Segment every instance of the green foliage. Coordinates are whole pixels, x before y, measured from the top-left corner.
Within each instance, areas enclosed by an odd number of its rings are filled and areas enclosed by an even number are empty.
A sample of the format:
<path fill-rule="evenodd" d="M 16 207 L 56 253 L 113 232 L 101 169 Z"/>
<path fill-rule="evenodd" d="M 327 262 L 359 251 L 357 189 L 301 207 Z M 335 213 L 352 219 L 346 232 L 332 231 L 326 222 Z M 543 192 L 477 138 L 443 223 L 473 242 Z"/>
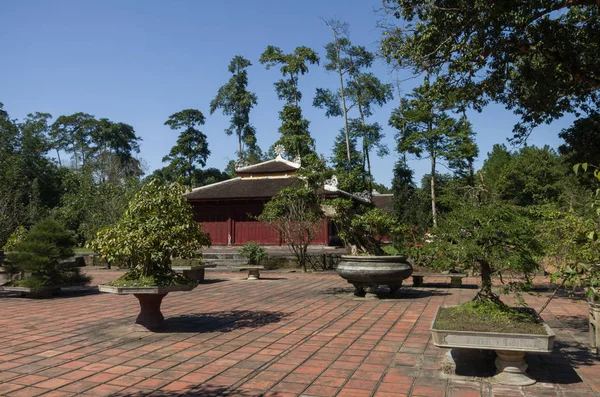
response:
<path fill-rule="evenodd" d="M 4 244 L 10 235 L 18 225 L 29 226 L 37 222 L 48 213 L 49 208 L 56 206 L 60 197 L 61 173 L 54 163 L 47 156 L 50 145 L 46 135 L 49 129 L 48 122 L 51 116 L 45 113 L 28 114 L 26 118 L 21 122 L 11 119 L 0 102 L 0 246 Z"/>
<path fill-rule="evenodd" d="M 393 195 L 392 202 L 393 215 L 399 224 L 404 225 L 412 225 L 424 227 L 428 224 L 427 214 L 424 210 L 424 205 L 418 194 L 417 188 L 413 181 L 413 171 L 402 162 L 398 161 L 394 169 L 394 176 L 392 182 L 392 191 Z"/>
<path fill-rule="evenodd" d="M 286 101 L 285 105 L 279 113 L 279 118 L 282 123 L 279 129 L 281 137 L 274 145 L 281 144 L 289 156 L 298 156 L 303 157 L 314 152 L 314 140 L 308 131 L 309 121 L 303 118 L 299 103 L 302 95 L 298 88 L 298 77 L 308 72 L 308 64 L 318 64 L 319 58 L 315 51 L 306 47 L 297 47 L 293 53 L 284 54 L 280 48 L 269 45 L 266 50 L 262 53 L 259 60 L 267 69 L 280 65 L 280 69 L 283 79 L 276 82 L 275 86 L 279 99 Z"/>
<path fill-rule="evenodd" d="M 502 145 L 495 145 L 484 164 L 482 170 L 485 176 L 484 180 L 486 184 L 493 193 L 498 195 L 501 199 L 519 206 L 525 206 L 559 202 L 567 184 L 567 168 L 553 150 L 547 146 L 543 148 L 531 147 L 524 147 L 520 151 L 511 153 Z"/>
<path fill-rule="evenodd" d="M 535 209 L 534 213 L 539 219 L 539 228 L 538 232 L 545 246 L 547 256 L 553 260 L 552 264 L 555 269 L 552 275 L 553 280 L 572 288 L 585 288 L 588 298 L 593 301 L 600 302 L 600 242 L 597 237 L 600 226 L 598 214 L 585 215 L 577 214 L 574 210 L 564 211 L 552 206 L 545 206 Z M 595 178 L 600 179 L 596 167 L 593 165 Z M 597 203 L 598 190 L 594 205 L 598 213 Z M 580 166 L 587 169 L 587 163 Z"/>
<path fill-rule="evenodd" d="M 165 185 L 155 180 L 145 184 L 129 203 L 128 207 L 120 221 L 99 231 L 96 237 L 88 246 L 110 263 L 121 263 L 129 266 L 132 279 L 152 276 L 170 278 L 173 274 L 171 268 L 171 257 L 190 258 L 199 255 L 202 247 L 210 245 L 210 237 L 201 231 L 201 227 L 194 219 L 193 209 L 185 197 L 185 188 L 177 184 Z"/>
<path fill-rule="evenodd" d="M 367 176 L 364 171 L 363 159 L 361 153 L 357 150 L 358 138 L 357 134 L 351 133 L 349 142 L 351 163 L 349 168 L 346 157 L 347 153 L 347 149 L 344 130 L 340 130 L 340 133 L 336 136 L 332 150 L 332 156 L 330 160 L 335 171 L 335 174 L 338 180 L 338 188 L 344 191 L 352 193 L 358 192 L 369 191 Z"/>
<path fill-rule="evenodd" d="M 558 150 L 560 154 L 569 164 L 574 165 L 583 163 L 600 164 L 600 134 L 597 133 L 600 131 L 600 112 L 594 111 L 587 116 L 575 120 L 572 126 L 562 130 L 558 135 L 566 142 L 559 146 Z M 586 188 L 595 190 L 596 186 L 596 181 L 592 173 L 579 173 L 578 180 L 582 182 Z"/>
<path fill-rule="evenodd" d="M 3 251 L 8 252 L 12 251 L 15 247 L 15 246 L 23 241 L 27 235 L 27 229 L 23 226 L 18 226 L 14 232 L 10 235 L 5 245 L 2 247 Z"/>
<path fill-rule="evenodd" d="M 218 109 L 222 109 L 224 115 L 231 116 L 230 125 L 225 131 L 227 135 L 231 135 L 235 132 L 238 138 L 238 159 L 244 159 L 247 157 L 244 145 L 251 151 L 261 150 L 256 146 L 255 128 L 250 124 L 249 115 L 252 108 L 257 105 L 257 98 L 255 94 L 247 91 L 248 80 L 246 68 L 252 65 L 251 62 L 241 56 L 237 55 L 231 61 L 228 69 L 232 76 L 230 80 L 220 88 L 216 96 L 210 103 L 210 113 L 212 114 Z"/>
<path fill-rule="evenodd" d="M 416 265 L 429 265 L 436 253 L 427 251 L 427 244 L 424 230 L 418 226 L 413 226 L 406 224 L 401 224 L 393 229 L 393 247 L 397 252 L 408 256 Z"/>
<path fill-rule="evenodd" d="M 275 66 L 280 66 L 280 72 L 284 78 L 275 83 L 275 86 L 279 99 L 285 100 L 288 105 L 292 105 L 298 107 L 301 99 L 301 93 L 298 89 L 298 77 L 308 72 L 308 64 L 319 64 L 319 56 L 315 51 L 307 47 L 302 46 L 295 49 L 293 53 L 285 54 L 280 48 L 269 45 L 260 57 L 259 62 L 265 65 L 267 70 Z"/>
<path fill-rule="evenodd" d="M 14 232 L 10 235 L 6 243 L 1 249 L 6 253 L 14 251 L 15 247 L 22 242 L 25 238 L 27 234 L 27 229 L 23 226 L 18 226 Z M 14 263 L 9 260 L 5 260 L 2 265 L 3 269 L 7 276 L 9 281 L 12 281 L 14 276 L 19 273 L 19 269 L 18 265 Z"/>
<path fill-rule="evenodd" d="M 432 233 L 435 237 L 427 248 L 438 254 L 433 263 L 439 269 L 474 269 L 481 273 L 482 286 L 478 297 L 485 299 L 494 299 L 491 289 L 491 276 L 496 275 L 511 275 L 516 281 L 524 274 L 524 282 L 518 281 L 509 283 L 508 287 L 514 290 L 518 287 L 526 288 L 530 280 L 529 276 L 538 268 L 537 255 L 541 254 L 541 247 L 537 239 L 532 221 L 517 207 L 486 198 L 484 193 L 476 188 L 460 201 Z"/>
<path fill-rule="evenodd" d="M 230 175 L 225 171 L 229 170 L 227 168 L 224 172 L 212 167 L 204 169 L 195 169 L 193 173 L 193 179 L 196 181 L 194 185 L 195 187 L 199 187 L 229 179 L 234 176 Z M 186 183 L 186 178 L 179 173 L 179 169 L 172 164 L 170 164 L 165 167 L 155 170 L 151 175 L 146 178 L 147 182 L 157 178 L 164 183 L 169 183 L 176 182 L 184 184 Z"/>
<path fill-rule="evenodd" d="M 279 140 L 273 145 L 282 145 L 288 155 L 300 156 L 302 158 L 314 152 L 315 148 L 315 143 L 309 132 L 309 121 L 303 118 L 301 108 L 290 105 L 285 105 L 283 109 L 279 113 L 279 118 L 282 123 L 279 129 L 281 136 Z"/>
<path fill-rule="evenodd" d="M 398 129 L 396 137 L 398 141 L 397 152 L 413 154 L 418 158 L 428 158 L 431 164 L 430 181 L 431 212 L 433 225 L 437 226 L 436 173 L 437 162 L 442 158 L 451 163 L 459 164 L 466 159 L 460 157 L 466 155 L 472 162 L 477 153 L 469 123 L 465 121 L 458 122 L 447 113 L 449 106 L 448 100 L 427 78 L 421 86 L 414 89 L 409 99 L 403 97 L 400 107 L 393 111 L 389 121 L 390 125 Z"/>
<path fill-rule="evenodd" d="M 75 264 L 64 260 L 73 256 L 72 248 L 75 242 L 70 232 L 60 223 L 52 219 L 46 219 L 34 225 L 25 238 L 13 247 L 11 252 L 7 252 L 7 260 L 13 264 L 20 272 L 26 275 L 24 279 L 15 282 L 18 286 L 36 287 L 76 283 L 89 281 L 89 278 L 82 276 Z"/>
<path fill-rule="evenodd" d="M 479 110 L 490 101 L 500 102 L 520 116 L 522 121 L 515 127 L 515 137 L 521 141 L 527 137 L 532 127 L 548 123 L 568 113 L 587 112 L 599 103 L 600 73 L 600 37 L 598 30 L 600 15 L 597 1 L 566 1 L 554 0 L 511 2 L 437 0 L 424 3 L 417 0 L 386 0 L 384 4 L 390 16 L 401 20 L 400 24 L 386 28 L 381 46 L 384 56 L 399 66 L 412 69 L 416 73 L 439 74 L 444 91 Z"/>
<path fill-rule="evenodd" d="M 353 255 L 361 253 L 373 255 L 384 255 L 385 253 L 381 247 L 381 238 L 390 235 L 394 227 L 394 221 L 387 212 L 381 209 L 372 207 L 362 204 L 357 204 L 353 200 L 345 199 L 336 199 L 331 201 L 334 211 L 333 219 L 339 231 L 339 236 L 346 246 L 350 248 Z"/>
<path fill-rule="evenodd" d="M 248 259 L 248 265 L 260 265 L 260 262 L 268 257 L 268 255 L 264 249 L 256 242 L 249 242 L 237 251 L 239 254 Z"/>
<path fill-rule="evenodd" d="M 314 190 L 300 186 L 282 189 L 266 204 L 262 213 L 257 219 L 268 224 L 275 230 L 279 232 L 282 239 L 288 246 L 297 259 L 298 263 L 302 268 L 305 273 L 306 271 L 307 253 L 309 245 L 322 229 L 322 225 L 323 213 L 321 209 L 320 203 Z"/>
<path fill-rule="evenodd" d="M 139 188 L 140 184 L 137 178 L 131 177 L 122 182 L 120 181 L 109 180 L 102 182 L 95 178 L 91 171 L 85 168 L 80 170 L 65 170 L 63 185 L 64 192 L 61 197 L 60 206 L 54 209 L 53 215 L 60 220 L 71 230 L 75 232 L 78 244 L 82 245 L 93 238 L 100 229 L 115 223 L 120 219 L 126 208 L 128 202 Z"/>
<path fill-rule="evenodd" d="M 197 282 L 177 273 L 156 274 L 145 276 L 139 276 L 134 272 L 128 272 L 117 279 L 106 284 L 118 287 L 143 287 L 166 286 L 171 286 L 193 284 Z"/>
<path fill-rule="evenodd" d="M 75 168 L 80 168 L 93 165 L 98 171 L 101 179 L 109 178 L 110 164 L 112 158 L 117 159 L 119 167 L 126 168 L 131 172 L 128 176 L 141 174 L 139 161 L 133 158 L 133 153 L 139 153 L 139 142 L 141 138 L 136 135 L 133 127 L 125 123 L 112 121 L 106 118 L 97 119 L 92 115 L 81 112 L 70 115 L 64 115 L 57 118 L 50 128 L 48 135 L 51 141 L 52 148 L 56 150 L 57 157 L 61 166 L 63 164 L 60 155 L 61 151 L 72 154 L 72 158 Z"/>
<path fill-rule="evenodd" d="M 197 165 L 204 167 L 207 159 L 210 154 L 208 147 L 207 136 L 195 127 L 205 124 L 205 117 L 199 110 L 191 109 L 185 109 L 170 116 L 164 124 L 168 126 L 173 130 L 184 129 L 180 134 L 177 140 L 176 145 L 172 147 L 168 155 L 163 158 L 162 162 L 170 162 L 169 166 L 178 174 L 183 176 L 186 184 L 189 186 L 196 186 L 197 182 L 195 176 L 197 169 Z"/>

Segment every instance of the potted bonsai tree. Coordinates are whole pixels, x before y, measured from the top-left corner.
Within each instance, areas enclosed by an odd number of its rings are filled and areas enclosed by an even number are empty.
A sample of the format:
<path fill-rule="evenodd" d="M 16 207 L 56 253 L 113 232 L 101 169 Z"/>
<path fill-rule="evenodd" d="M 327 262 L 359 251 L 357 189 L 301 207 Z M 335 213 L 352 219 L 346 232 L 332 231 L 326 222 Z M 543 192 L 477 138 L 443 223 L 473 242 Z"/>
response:
<path fill-rule="evenodd" d="M 27 296 L 38 297 L 47 297 L 51 295 L 62 287 L 89 283 L 90 278 L 81 274 L 79 268 L 75 266 L 75 262 L 67 260 L 73 256 L 73 248 L 75 241 L 71 233 L 58 221 L 49 218 L 41 221 L 32 227 L 27 234 L 24 229 L 18 229 L 8 242 L 5 268 L 9 270 L 11 282 L 3 286 L 4 290 L 21 292 Z M 12 280 L 12 276 L 17 273 L 21 275 L 20 279 Z"/>
<path fill-rule="evenodd" d="M 237 252 L 248 260 L 248 265 L 253 266 L 259 266 L 262 260 L 267 258 L 269 256 L 266 252 L 258 243 L 254 242 L 249 242 L 237 251 Z"/>
<path fill-rule="evenodd" d="M 387 285 L 392 293 L 396 292 L 402 285 L 403 280 L 408 278 L 412 273 L 412 267 L 408 262 L 406 256 L 400 255 L 388 256 L 382 248 L 381 239 L 391 234 L 394 227 L 392 217 L 386 211 L 364 204 L 359 204 L 347 199 L 336 199 L 333 203 L 333 218 L 339 230 L 339 237 L 350 250 L 352 255 L 343 255 L 337 267 L 337 273 L 355 287 L 355 295 L 367 298 L 378 298 L 377 289 L 379 285 Z"/>
<path fill-rule="evenodd" d="M 210 246 L 210 237 L 201 230 L 201 226 L 195 221 L 192 207 L 186 201 L 184 188 L 177 183 L 166 185 L 154 180 L 143 186 L 130 202 L 121 220 L 114 225 L 100 230 L 93 241 L 89 244 L 89 248 L 100 254 L 103 259 L 127 265 L 129 269 L 125 275 L 105 285 L 99 285 L 100 291 L 118 294 L 133 294 L 140 302 L 140 312 L 135 322 L 149 330 L 157 330 L 165 327 L 164 318 L 160 310 L 161 301 L 171 291 L 189 291 L 196 287 L 197 282 L 173 271 L 171 267 L 172 258 L 191 258 L 199 255 L 203 246 Z"/>
<path fill-rule="evenodd" d="M 439 252 L 432 264 L 440 269 L 449 269 L 459 265 L 476 270 L 481 276 L 481 287 L 473 300 L 458 306 L 438 308 L 431 330 L 435 345 L 440 347 L 496 350 L 496 364 L 497 374 L 494 379 L 498 383 L 514 385 L 528 385 L 536 382 L 525 374 L 527 366 L 524 360 L 525 352 L 551 352 L 555 334 L 532 309 L 513 307 L 503 302 L 493 288 L 492 277 L 498 275 L 505 284 L 500 292 L 515 293 L 520 303 L 525 304 L 520 292 L 527 289 L 531 282 L 531 275 L 537 268 L 536 255 L 540 254 L 540 245 L 537 240 L 532 221 L 519 208 L 489 199 L 484 199 L 482 190 L 469 197 L 463 197 L 433 232 L 434 238 L 428 247 Z"/>

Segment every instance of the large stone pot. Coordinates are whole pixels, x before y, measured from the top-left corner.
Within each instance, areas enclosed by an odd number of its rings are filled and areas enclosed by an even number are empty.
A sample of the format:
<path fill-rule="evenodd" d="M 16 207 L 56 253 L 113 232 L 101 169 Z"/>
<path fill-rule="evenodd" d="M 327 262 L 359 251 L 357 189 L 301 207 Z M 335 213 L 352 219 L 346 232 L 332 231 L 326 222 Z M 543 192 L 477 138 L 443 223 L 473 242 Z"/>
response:
<path fill-rule="evenodd" d="M 337 267 L 337 271 L 340 276 L 345 279 L 355 287 L 355 295 L 370 298 L 377 298 L 376 290 L 379 285 L 387 285 L 392 293 L 396 292 L 402 285 L 402 281 L 411 276 L 413 269 L 405 256 L 398 255 L 396 256 L 342 256 L 341 261 Z"/>

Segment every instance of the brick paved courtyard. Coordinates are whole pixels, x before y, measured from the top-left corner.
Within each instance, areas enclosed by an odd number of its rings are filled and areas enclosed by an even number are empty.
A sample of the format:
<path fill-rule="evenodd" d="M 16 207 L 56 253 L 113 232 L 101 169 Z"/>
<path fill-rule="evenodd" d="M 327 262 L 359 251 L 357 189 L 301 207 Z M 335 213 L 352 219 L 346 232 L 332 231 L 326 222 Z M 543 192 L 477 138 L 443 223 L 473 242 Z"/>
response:
<path fill-rule="evenodd" d="M 439 304 L 455 304 L 470 299 L 476 291 L 473 279 L 467 279 L 465 288 L 453 289 L 443 287 L 403 288 L 396 298 L 377 301 L 360 301 L 351 296 L 349 285 L 335 274 L 264 273 L 261 281 L 245 281 L 242 274 L 207 272 L 208 281 L 191 292 L 170 293 L 162 305 L 170 330 L 160 333 L 134 332 L 132 325 L 139 309 L 135 297 L 85 292 L 72 293 L 46 300 L 24 299 L 0 292 L 0 395 L 5 396 L 214 396 L 393 396 L 600 396 L 600 361 L 587 350 L 587 303 L 564 296 L 556 298 L 542 315 L 558 335 L 554 353 L 550 355 L 528 355 L 529 374 L 539 381 L 536 385 L 523 388 L 492 385 L 487 377 L 460 377 L 442 372 L 445 350 L 433 346 L 428 329 Z M 120 272 L 91 271 L 95 284 L 116 278 Z M 527 299 L 532 307 L 540 308 L 545 299 L 544 295 Z"/>

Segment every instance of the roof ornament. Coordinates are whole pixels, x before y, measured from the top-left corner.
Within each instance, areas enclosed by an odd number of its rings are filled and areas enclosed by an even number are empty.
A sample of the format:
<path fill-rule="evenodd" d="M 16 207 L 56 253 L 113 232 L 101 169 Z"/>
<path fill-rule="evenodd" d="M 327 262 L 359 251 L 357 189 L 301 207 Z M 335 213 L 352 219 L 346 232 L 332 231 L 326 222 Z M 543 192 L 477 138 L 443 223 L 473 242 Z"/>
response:
<path fill-rule="evenodd" d="M 292 161 L 292 162 L 296 164 L 301 165 L 301 157 L 298 155 L 296 155 Z"/>
<path fill-rule="evenodd" d="M 239 169 L 246 167 L 250 165 L 245 159 L 241 158 L 235 161 L 235 168 L 236 170 Z"/>
<path fill-rule="evenodd" d="M 355 196 L 369 202 L 371 201 L 371 196 L 369 192 L 370 191 L 365 190 L 365 191 L 354 193 Z"/>
<path fill-rule="evenodd" d="M 338 180 L 336 175 L 334 175 L 329 179 L 325 180 L 324 184 L 325 184 L 326 187 L 330 187 L 335 188 L 337 189 L 338 185 Z"/>
<path fill-rule="evenodd" d="M 276 145 L 275 145 L 273 149 L 274 153 L 277 154 L 277 157 L 281 157 L 286 154 L 284 146 L 280 144 Z"/>

